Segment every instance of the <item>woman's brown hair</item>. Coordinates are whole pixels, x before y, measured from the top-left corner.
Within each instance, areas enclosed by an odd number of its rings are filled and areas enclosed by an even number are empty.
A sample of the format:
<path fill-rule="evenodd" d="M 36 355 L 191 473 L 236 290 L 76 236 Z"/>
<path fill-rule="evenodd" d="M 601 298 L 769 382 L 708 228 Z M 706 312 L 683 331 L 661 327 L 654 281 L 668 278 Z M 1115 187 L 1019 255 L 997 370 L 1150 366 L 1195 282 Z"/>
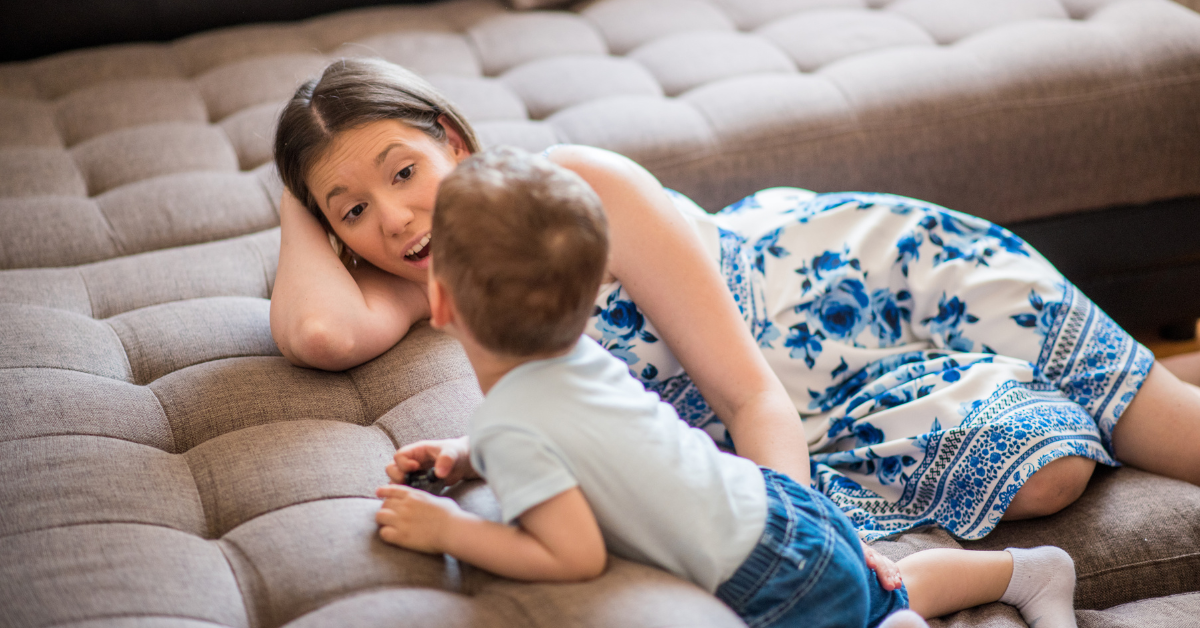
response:
<path fill-rule="evenodd" d="M 349 263 L 352 255 L 338 240 L 307 186 L 306 177 L 313 165 L 324 153 L 337 135 L 343 131 L 381 120 L 397 120 L 439 141 L 446 141 L 446 131 L 438 120 L 443 115 L 457 131 L 472 154 L 479 151 L 479 145 L 472 128 L 460 111 L 423 78 L 399 66 L 381 59 L 340 59 L 327 66 L 321 76 L 302 84 L 282 111 L 276 131 L 274 151 L 275 161 L 284 185 L 318 220 L 330 235 L 343 262 Z"/>

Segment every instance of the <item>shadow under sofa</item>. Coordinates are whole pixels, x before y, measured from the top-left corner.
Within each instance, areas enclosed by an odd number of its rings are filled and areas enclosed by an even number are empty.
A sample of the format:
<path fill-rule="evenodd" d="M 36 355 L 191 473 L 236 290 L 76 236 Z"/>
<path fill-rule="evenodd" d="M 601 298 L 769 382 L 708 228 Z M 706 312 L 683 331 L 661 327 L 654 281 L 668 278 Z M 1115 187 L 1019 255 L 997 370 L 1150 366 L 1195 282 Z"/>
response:
<path fill-rule="evenodd" d="M 278 179 L 269 161 L 274 118 L 294 86 L 340 55 L 377 54 L 425 74 L 468 112 L 485 144 L 510 143 L 536 151 L 557 142 L 586 143 L 626 153 L 711 211 L 769 185 L 896 192 L 924 198 L 1013 226 L 1088 216 L 1088 208 L 1166 203 L 1200 195 L 1200 16 L 1166 0 L 1032 0 L 994 4 L 923 0 L 824 3 L 716 0 L 602 0 L 548 12 L 512 12 L 489 0 L 355 9 L 302 21 L 221 28 L 162 43 L 127 43 L 0 65 L 0 369 L 0 626 L 283 626 L 422 624 L 436 626 L 735 626 L 741 623 L 713 597 L 661 572 L 616 559 L 602 579 L 578 585 L 531 585 L 500 579 L 452 560 L 387 547 L 375 537 L 373 492 L 395 447 L 414 440 L 458 435 L 481 397 L 457 344 L 422 324 L 382 357 L 340 374 L 294 368 L 281 357 L 269 334 L 268 309 L 278 251 Z M 1200 612 L 1200 488 L 1130 469 L 1098 470 L 1082 500 L 1052 518 L 1003 524 L 982 541 L 960 543 L 939 530 L 919 530 L 874 544 L 893 559 L 932 545 L 994 549 L 1055 543 L 1072 553 L 1078 567 L 1077 614 L 1081 626 L 1185 626 Z M 934 622 L 946 626 L 1023 626 L 1014 609 L 996 603 Z M 454 489 L 465 508 L 496 516 L 487 487 L 475 484 Z"/>

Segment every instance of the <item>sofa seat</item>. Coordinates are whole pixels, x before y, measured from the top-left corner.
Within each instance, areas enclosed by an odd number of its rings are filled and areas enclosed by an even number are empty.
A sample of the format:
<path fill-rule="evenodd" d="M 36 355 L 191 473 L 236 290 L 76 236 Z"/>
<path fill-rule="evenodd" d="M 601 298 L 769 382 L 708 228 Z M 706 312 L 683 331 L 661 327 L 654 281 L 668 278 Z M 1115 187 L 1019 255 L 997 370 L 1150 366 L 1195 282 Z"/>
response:
<path fill-rule="evenodd" d="M 1023 0 L 999 3 L 946 0 L 601 0 L 550 12 L 508 12 L 496 0 L 454 0 L 426 5 L 361 9 L 296 22 L 229 27 L 165 43 L 136 43 L 68 52 L 0 68 L 0 626 L 382 626 L 408 622 L 434 626 L 739 626 L 739 620 L 704 591 L 656 570 L 616 559 L 598 581 L 568 585 L 531 585 L 498 578 L 452 560 L 389 547 L 375 537 L 373 493 L 395 448 L 418 439 L 460 435 L 481 396 L 459 346 L 422 323 L 385 355 L 341 374 L 295 368 L 282 359 L 269 333 L 269 303 L 278 253 L 279 180 L 270 162 L 275 116 L 298 84 L 341 55 L 378 55 L 421 72 L 464 108 L 485 144 L 508 143 L 536 151 L 560 141 L 593 144 L 627 154 L 710 210 L 771 184 L 903 192 L 1006 222 L 1117 202 L 1141 202 L 1200 193 L 1200 16 L 1166 0 Z M 973 548 L 1060 543 L 1078 560 L 1081 626 L 1167 625 L 1197 609 L 1200 489 L 1128 469 L 1099 473 L 1081 502 L 1045 521 L 1003 525 Z M 1021 626 L 1013 609 L 998 604 L 957 614 L 942 626 Z M 878 543 L 890 556 L 956 541 L 927 529 Z M 494 518 L 497 508 L 486 487 L 475 482 L 451 493 L 469 510 Z"/>

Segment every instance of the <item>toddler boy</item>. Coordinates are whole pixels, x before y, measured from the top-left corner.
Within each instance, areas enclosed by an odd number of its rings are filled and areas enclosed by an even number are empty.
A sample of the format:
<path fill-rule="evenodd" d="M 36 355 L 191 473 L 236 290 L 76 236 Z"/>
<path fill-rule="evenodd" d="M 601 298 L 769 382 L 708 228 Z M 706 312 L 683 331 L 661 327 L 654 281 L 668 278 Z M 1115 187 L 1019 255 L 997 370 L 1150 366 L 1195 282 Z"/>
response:
<path fill-rule="evenodd" d="M 433 218 L 435 239 L 429 286 L 432 324 L 461 341 L 485 395 L 465 438 L 414 443 L 399 450 L 387 473 L 396 482 L 412 471 L 431 468 L 449 484 L 473 477 L 485 477 L 501 505 L 502 525 L 462 511 L 452 500 L 403 486 L 381 487 L 377 494 L 385 500 L 377 516 L 382 540 L 418 551 L 442 552 L 506 577 L 538 581 L 586 580 L 602 574 L 608 552 L 666 570 L 717 595 L 751 626 L 860 626 L 924 625 L 906 607 L 928 618 L 999 599 L 1013 604 L 1038 628 L 1075 626 L 1072 599 L 1075 579 L 1072 560 L 1058 548 L 988 552 L 940 549 L 917 553 L 898 563 L 905 585 L 888 592 L 865 564 L 862 547 L 851 523 L 828 498 L 752 461 L 719 451 L 708 435 L 681 422 L 673 409 L 631 377 L 625 364 L 582 334 L 609 260 L 607 226 L 600 200 L 577 174 L 513 149 L 485 151 L 464 161 L 441 185 Z"/>

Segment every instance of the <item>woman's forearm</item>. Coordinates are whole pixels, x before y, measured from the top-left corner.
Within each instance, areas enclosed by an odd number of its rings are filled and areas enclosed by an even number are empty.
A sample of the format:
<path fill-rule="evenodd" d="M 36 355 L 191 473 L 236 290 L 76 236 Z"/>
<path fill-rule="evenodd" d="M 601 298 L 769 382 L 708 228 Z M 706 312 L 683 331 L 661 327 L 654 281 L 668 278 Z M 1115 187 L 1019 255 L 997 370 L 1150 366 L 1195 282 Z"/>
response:
<path fill-rule="evenodd" d="M 807 486 L 810 480 L 810 470 L 806 439 L 802 422 L 790 400 L 782 391 L 770 391 L 751 397 L 736 411 L 735 415 L 725 420 L 725 424 L 735 444 L 738 454 L 757 463 L 787 475 L 799 484 Z"/>
<path fill-rule="evenodd" d="M 396 343 L 414 322 L 428 313 L 420 311 L 420 287 L 367 265 L 352 276 L 334 252 L 322 227 L 297 200 L 285 193 L 280 209 L 281 239 L 279 262 L 271 303 L 271 328 L 273 336 L 282 353 L 295 364 L 332 370 L 342 370 L 374 358 Z"/>

